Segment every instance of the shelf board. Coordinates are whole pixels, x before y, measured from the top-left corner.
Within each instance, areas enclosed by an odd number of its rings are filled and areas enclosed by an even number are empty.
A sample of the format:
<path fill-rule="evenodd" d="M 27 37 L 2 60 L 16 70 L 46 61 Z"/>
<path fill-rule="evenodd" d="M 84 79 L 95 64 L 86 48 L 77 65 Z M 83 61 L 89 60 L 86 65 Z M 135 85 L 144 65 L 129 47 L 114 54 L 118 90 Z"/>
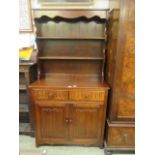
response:
<path fill-rule="evenodd" d="M 19 85 L 19 90 L 27 90 L 27 89 L 26 85 L 22 84 Z"/>
<path fill-rule="evenodd" d="M 104 40 L 107 38 L 105 37 L 42 37 L 38 36 L 37 39 L 40 40 L 47 40 L 45 39 L 54 40 Z"/>
<path fill-rule="evenodd" d="M 68 57 L 58 56 L 60 57 L 56 56 L 41 56 L 39 57 L 38 58 L 38 59 L 47 60 L 103 60 L 103 57 L 74 57 L 76 56 L 72 57 Z"/>
<path fill-rule="evenodd" d="M 28 105 L 29 104 L 19 104 L 19 112 L 29 112 Z"/>
<path fill-rule="evenodd" d="M 25 134 L 32 133 L 30 125 L 30 123 L 19 123 L 19 132 L 20 134 L 24 134 L 25 132 Z"/>
<path fill-rule="evenodd" d="M 19 66 L 31 66 L 35 64 L 36 64 L 36 62 L 32 62 L 31 60 L 31 62 L 21 61 L 19 64 Z"/>
<path fill-rule="evenodd" d="M 19 85 L 19 90 L 26 90 L 27 89 L 26 85 L 22 84 Z"/>
<path fill-rule="evenodd" d="M 45 87 L 62 88 L 68 88 L 68 86 L 71 86 L 76 85 L 76 88 L 103 88 L 109 89 L 108 85 L 101 79 L 101 76 L 97 75 L 86 74 L 84 75 L 65 74 L 48 74 L 44 77 L 47 77 L 39 80 L 38 80 L 33 83 L 32 83 L 30 87 L 36 87 L 40 88 Z"/>

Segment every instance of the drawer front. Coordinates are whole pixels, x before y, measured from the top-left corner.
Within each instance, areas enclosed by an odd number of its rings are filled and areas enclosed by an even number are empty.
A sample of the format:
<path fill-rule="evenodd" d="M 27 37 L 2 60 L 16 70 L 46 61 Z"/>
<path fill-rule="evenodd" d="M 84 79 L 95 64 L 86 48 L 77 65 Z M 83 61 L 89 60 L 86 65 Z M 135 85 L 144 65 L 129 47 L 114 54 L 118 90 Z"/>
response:
<path fill-rule="evenodd" d="M 107 143 L 108 146 L 111 147 L 134 147 L 135 143 L 135 131 L 134 129 L 136 128 L 132 127 L 108 127 Z"/>
<path fill-rule="evenodd" d="M 35 89 L 31 91 L 33 92 L 32 93 L 35 100 L 57 100 L 59 101 L 64 100 L 68 100 L 68 90 L 60 90 L 46 89 Z"/>
<path fill-rule="evenodd" d="M 69 98 L 70 100 L 81 101 L 104 101 L 105 99 L 105 91 L 103 90 L 93 90 L 85 89 L 87 90 L 80 89 L 82 90 L 78 89 L 74 89 L 76 90 L 70 90 L 69 93 Z"/>

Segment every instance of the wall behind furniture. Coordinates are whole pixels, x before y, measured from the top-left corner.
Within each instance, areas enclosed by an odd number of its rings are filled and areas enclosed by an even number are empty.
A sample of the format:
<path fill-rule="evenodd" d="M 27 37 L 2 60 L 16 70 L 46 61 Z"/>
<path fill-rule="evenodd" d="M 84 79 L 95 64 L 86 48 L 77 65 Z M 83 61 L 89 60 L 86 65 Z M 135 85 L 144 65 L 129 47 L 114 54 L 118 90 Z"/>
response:
<path fill-rule="evenodd" d="M 60 7 L 60 5 L 59 8 L 99 8 L 105 9 L 109 8 L 109 0 L 94 0 L 95 4 L 96 5 L 90 6 L 92 5 L 84 6 L 62 6 Z M 41 8 L 41 5 L 38 4 L 38 0 L 32 0 L 32 8 Z M 52 8 L 58 7 L 58 6 L 52 6 Z"/>
<path fill-rule="evenodd" d="M 29 47 L 35 45 L 35 39 L 34 24 L 32 18 L 32 9 L 31 0 L 19 0 L 19 40 L 18 45 L 19 49 L 23 48 L 24 47 Z"/>
<path fill-rule="evenodd" d="M 18 41 L 19 45 L 18 44 L 19 49 L 20 49 L 24 47 L 30 47 L 34 45 L 35 45 L 35 34 L 33 33 L 28 33 L 30 32 L 26 33 L 20 33 L 19 36 L 19 43 Z"/>

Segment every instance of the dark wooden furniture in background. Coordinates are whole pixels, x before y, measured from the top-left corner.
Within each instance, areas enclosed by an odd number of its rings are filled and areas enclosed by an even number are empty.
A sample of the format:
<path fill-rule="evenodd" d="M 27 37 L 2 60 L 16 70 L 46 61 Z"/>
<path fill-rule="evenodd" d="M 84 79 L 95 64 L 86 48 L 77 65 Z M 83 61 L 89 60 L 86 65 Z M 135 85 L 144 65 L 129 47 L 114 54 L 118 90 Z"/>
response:
<path fill-rule="evenodd" d="M 112 7 L 112 11 L 110 13 L 109 25 L 108 36 L 108 46 L 106 70 L 106 80 L 110 86 L 111 89 L 109 95 L 108 117 L 106 126 L 105 141 L 105 146 L 106 150 L 125 150 L 130 151 L 134 150 L 135 141 L 134 136 L 135 138 L 134 121 L 135 115 L 134 94 L 134 87 L 135 87 L 134 83 L 135 79 L 134 74 L 134 65 L 135 61 L 134 54 L 135 56 L 134 43 L 134 33 L 135 27 L 134 29 L 135 20 L 134 16 L 135 8 L 134 0 L 115 0 L 115 4 L 119 3 L 118 4 L 119 7 L 116 9 L 114 4 Z M 112 3 L 114 1 L 110 0 L 110 8 Z"/>
<path fill-rule="evenodd" d="M 73 144 L 90 145 L 103 146 L 103 140 L 105 125 L 108 89 L 109 89 L 108 85 L 104 82 L 104 69 L 106 45 L 107 14 L 108 10 L 75 9 L 63 9 L 59 10 L 55 9 L 34 9 L 33 11 L 37 32 L 37 43 L 39 52 L 38 59 L 39 68 L 38 80 L 30 85 L 31 98 L 34 111 L 36 143 L 37 145 L 46 144 Z"/>
<path fill-rule="evenodd" d="M 28 89 L 27 89 L 29 84 L 35 80 L 37 79 L 37 68 L 36 63 L 32 62 L 24 62 L 19 64 L 19 133 L 21 134 L 25 134 L 32 135 L 33 133 L 31 126 L 32 128 L 33 124 L 32 119 L 31 106 L 29 100 Z"/>

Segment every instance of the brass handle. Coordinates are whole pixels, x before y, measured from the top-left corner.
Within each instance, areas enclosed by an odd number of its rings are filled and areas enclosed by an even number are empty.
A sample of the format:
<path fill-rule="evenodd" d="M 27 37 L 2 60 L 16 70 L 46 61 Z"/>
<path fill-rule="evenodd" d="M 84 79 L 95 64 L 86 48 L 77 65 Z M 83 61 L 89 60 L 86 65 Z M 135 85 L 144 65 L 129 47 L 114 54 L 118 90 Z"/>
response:
<path fill-rule="evenodd" d="M 69 123 L 72 123 L 74 121 L 71 119 L 70 118 Z"/>

